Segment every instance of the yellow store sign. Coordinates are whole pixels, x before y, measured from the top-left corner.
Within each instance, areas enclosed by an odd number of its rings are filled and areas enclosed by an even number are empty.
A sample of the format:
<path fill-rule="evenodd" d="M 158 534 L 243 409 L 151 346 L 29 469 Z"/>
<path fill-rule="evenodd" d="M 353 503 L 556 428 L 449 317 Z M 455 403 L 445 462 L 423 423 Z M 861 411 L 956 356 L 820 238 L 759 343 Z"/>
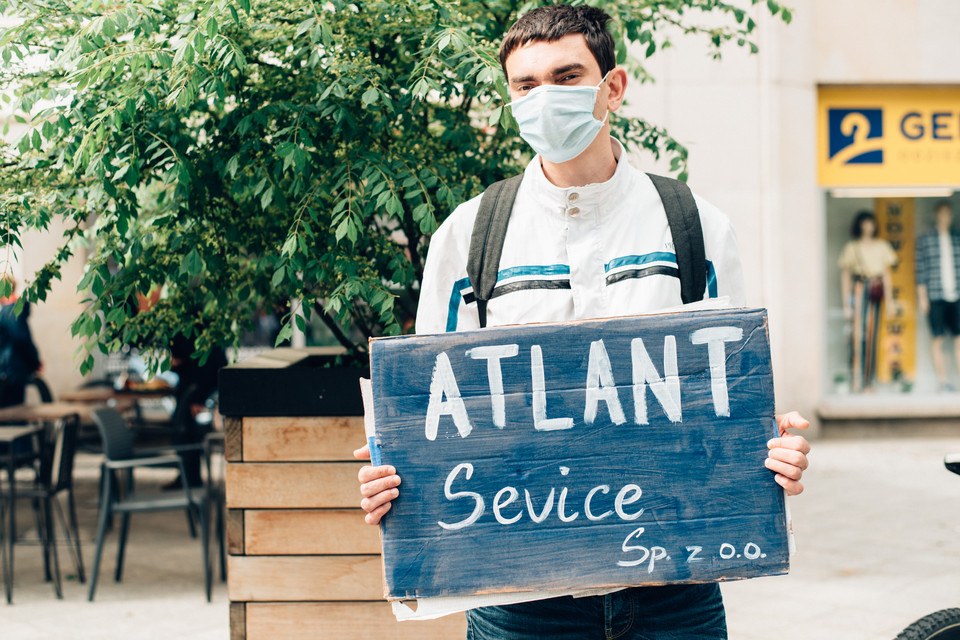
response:
<path fill-rule="evenodd" d="M 824 187 L 886 186 L 960 186 L 960 88 L 874 87 L 825 87 L 818 89 L 818 172 L 820 185 Z"/>
<path fill-rule="evenodd" d="M 898 261 L 892 268 L 892 300 L 885 300 L 879 330 L 877 362 L 877 379 L 884 384 L 893 381 L 910 381 L 915 379 L 916 310 L 915 305 L 915 267 L 914 263 L 915 243 L 914 224 L 915 210 L 913 198 L 876 198 L 875 209 L 880 235 L 888 241 L 897 253 Z"/>

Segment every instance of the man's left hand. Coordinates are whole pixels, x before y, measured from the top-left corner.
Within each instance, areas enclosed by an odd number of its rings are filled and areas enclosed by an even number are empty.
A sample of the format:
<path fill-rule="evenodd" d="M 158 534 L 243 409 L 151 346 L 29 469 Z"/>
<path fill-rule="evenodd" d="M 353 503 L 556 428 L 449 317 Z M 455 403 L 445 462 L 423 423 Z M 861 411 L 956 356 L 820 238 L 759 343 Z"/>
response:
<path fill-rule="evenodd" d="M 804 488 L 800 481 L 803 473 L 808 467 L 807 455 L 810 451 L 810 445 L 804 437 L 787 432 L 789 428 L 806 429 L 811 424 L 797 412 L 793 411 L 775 417 L 781 435 L 768 441 L 768 457 L 765 461 L 765 466 L 776 473 L 775 481 L 783 487 L 788 495 L 799 495 Z"/>

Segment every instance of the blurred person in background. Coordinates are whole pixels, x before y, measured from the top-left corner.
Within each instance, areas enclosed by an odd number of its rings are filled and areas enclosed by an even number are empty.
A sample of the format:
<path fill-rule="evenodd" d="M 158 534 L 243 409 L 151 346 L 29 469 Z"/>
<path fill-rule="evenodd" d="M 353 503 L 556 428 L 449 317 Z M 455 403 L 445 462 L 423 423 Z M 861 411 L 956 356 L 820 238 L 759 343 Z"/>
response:
<path fill-rule="evenodd" d="M 191 339 L 180 333 L 175 338 L 171 346 L 172 370 L 179 378 L 176 389 L 176 405 L 172 418 L 172 444 L 179 445 L 201 443 L 210 425 L 204 422 L 198 421 L 198 416 L 208 410 L 207 402 L 218 390 L 218 370 L 228 364 L 224 350 L 219 347 L 213 349 L 205 363 L 201 365 L 193 356 L 196 349 L 194 343 Z M 197 487 L 203 485 L 200 471 L 201 463 L 201 455 L 199 451 L 183 454 L 188 486 Z M 179 477 L 163 487 L 168 490 L 177 489 L 182 486 L 183 479 Z"/>
<path fill-rule="evenodd" d="M 28 325 L 30 309 L 29 302 L 24 302 L 23 308 L 19 316 L 15 312 L 15 306 L 18 299 L 16 291 L 17 283 L 10 274 L 4 274 L 0 280 L 9 290 L 8 294 L 0 299 L 0 408 L 24 403 L 26 383 L 31 376 L 43 368 Z"/>

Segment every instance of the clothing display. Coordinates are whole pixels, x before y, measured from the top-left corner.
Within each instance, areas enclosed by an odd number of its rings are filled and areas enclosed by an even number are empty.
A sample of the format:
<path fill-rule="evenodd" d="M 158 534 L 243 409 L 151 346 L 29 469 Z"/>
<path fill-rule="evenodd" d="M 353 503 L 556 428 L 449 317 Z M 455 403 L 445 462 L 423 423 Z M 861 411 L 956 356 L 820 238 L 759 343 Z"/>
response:
<path fill-rule="evenodd" d="M 850 240 L 844 247 L 838 261 L 839 268 L 850 272 L 852 279 L 851 301 L 852 321 L 849 346 L 849 357 L 853 391 L 858 392 L 871 387 L 876 377 L 876 365 L 881 306 L 883 299 L 883 276 L 897 261 L 896 253 L 887 241 L 876 238 Z"/>
<path fill-rule="evenodd" d="M 960 282 L 960 234 L 953 232 L 940 234 L 935 228 L 917 238 L 915 256 L 916 284 L 926 286 L 929 300 L 944 300 L 950 302 L 957 300 L 957 282 Z M 949 292 L 945 290 L 945 285 L 949 285 L 949 276 L 945 279 L 943 259 L 949 258 L 953 268 L 953 290 Z M 942 242 L 941 238 L 949 241 L 949 245 L 952 249 L 948 256 L 943 250 L 945 242 Z"/>

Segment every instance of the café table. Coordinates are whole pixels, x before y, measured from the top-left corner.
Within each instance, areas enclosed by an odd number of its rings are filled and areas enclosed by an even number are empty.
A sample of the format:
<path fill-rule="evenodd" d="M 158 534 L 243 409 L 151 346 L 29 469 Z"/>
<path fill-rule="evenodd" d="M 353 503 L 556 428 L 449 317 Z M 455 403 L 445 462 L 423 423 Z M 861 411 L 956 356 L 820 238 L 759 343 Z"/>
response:
<path fill-rule="evenodd" d="M 15 474 L 17 466 L 26 462 L 30 462 L 38 456 L 39 448 L 33 440 L 45 429 L 42 424 L 0 426 L 0 449 L 4 449 L 3 464 L 7 469 L 9 486 L 6 499 L 9 515 L 4 518 L 4 507 L 0 503 L 0 531 L 6 530 L 2 546 L 2 559 L 5 593 L 8 604 L 12 602 L 13 577 L 14 573 L 13 560 L 13 545 L 16 537 L 15 502 Z M 30 445 L 22 453 L 18 451 L 18 445 L 25 442 Z"/>
<path fill-rule="evenodd" d="M 0 424 L 7 423 L 44 423 L 55 422 L 75 414 L 80 418 L 81 422 L 88 424 L 92 422 L 92 409 L 96 408 L 95 404 L 90 403 L 57 401 L 52 403 L 23 404 L 0 408 Z M 122 411 L 133 407 L 132 402 L 124 402 L 122 406 L 114 407 Z"/>
<path fill-rule="evenodd" d="M 172 387 L 156 387 L 118 390 L 108 386 L 98 386 L 85 388 L 61 393 L 59 397 L 61 401 L 80 403 L 107 404 L 115 402 L 135 402 L 145 399 L 155 399 L 175 395 L 176 389 Z"/>

